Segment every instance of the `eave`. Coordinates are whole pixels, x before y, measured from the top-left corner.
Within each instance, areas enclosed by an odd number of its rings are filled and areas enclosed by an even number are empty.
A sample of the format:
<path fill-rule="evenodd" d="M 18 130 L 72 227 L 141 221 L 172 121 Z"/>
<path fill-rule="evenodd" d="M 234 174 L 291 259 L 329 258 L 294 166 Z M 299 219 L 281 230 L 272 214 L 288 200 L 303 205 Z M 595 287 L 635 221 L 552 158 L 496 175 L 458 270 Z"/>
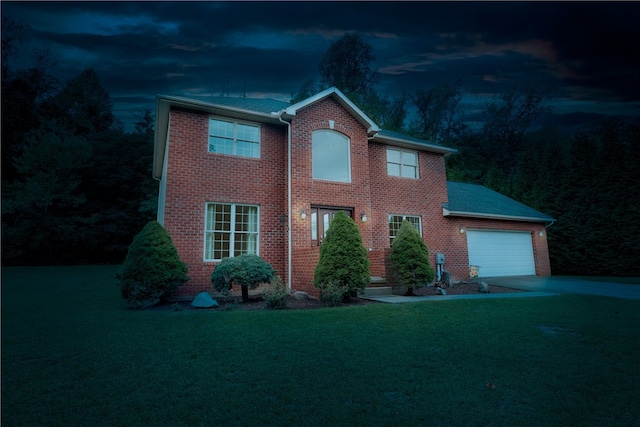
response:
<path fill-rule="evenodd" d="M 317 102 L 328 97 L 332 97 L 334 99 L 363 125 L 367 130 L 369 137 L 380 131 L 380 128 L 365 113 L 343 94 L 340 90 L 335 87 L 331 87 L 284 109 L 283 118 L 290 120 L 293 116 L 297 115 L 297 111 Z"/>
<path fill-rule="evenodd" d="M 458 150 L 451 148 L 424 142 L 413 141 L 409 139 L 404 139 L 380 134 L 378 132 L 369 138 L 370 141 L 382 143 L 388 145 L 404 148 L 417 149 L 422 151 L 426 151 L 438 154 L 449 155 L 458 153 Z"/>
<path fill-rule="evenodd" d="M 552 225 L 555 221 L 553 218 L 532 217 L 522 216 L 505 215 L 493 213 L 461 211 L 451 211 L 445 206 L 443 206 L 443 217 L 457 217 L 470 218 L 489 219 L 513 221 L 528 222 L 535 222 L 544 223 L 548 226 Z"/>
<path fill-rule="evenodd" d="M 277 115 L 257 112 L 226 105 L 222 105 L 188 98 L 179 96 L 163 95 L 156 96 L 156 123 L 154 144 L 153 177 L 156 179 L 160 179 L 162 175 L 162 170 L 169 128 L 170 112 L 172 108 L 181 108 L 188 109 L 192 111 L 198 111 L 213 115 L 222 115 L 236 119 L 243 120 L 266 123 L 270 123 L 282 125 L 279 121 Z"/>

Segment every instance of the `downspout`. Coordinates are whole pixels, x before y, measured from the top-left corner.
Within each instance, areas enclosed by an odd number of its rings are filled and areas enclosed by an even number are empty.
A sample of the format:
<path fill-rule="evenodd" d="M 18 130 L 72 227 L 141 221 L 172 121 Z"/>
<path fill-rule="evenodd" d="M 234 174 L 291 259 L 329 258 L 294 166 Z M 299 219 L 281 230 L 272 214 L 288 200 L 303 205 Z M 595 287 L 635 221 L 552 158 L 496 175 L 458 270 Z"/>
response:
<path fill-rule="evenodd" d="M 292 290 L 292 232 L 291 234 L 292 226 L 292 164 L 291 141 L 291 123 L 282 119 L 282 115 L 285 113 L 283 109 L 278 115 L 279 121 L 287 125 L 287 161 L 288 199 L 288 223 L 287 225 L 288 229 L 287 233 L 288 237 L 288 243 L 287 264 L 288 272 L 287 289 L 290 294 Z"/>

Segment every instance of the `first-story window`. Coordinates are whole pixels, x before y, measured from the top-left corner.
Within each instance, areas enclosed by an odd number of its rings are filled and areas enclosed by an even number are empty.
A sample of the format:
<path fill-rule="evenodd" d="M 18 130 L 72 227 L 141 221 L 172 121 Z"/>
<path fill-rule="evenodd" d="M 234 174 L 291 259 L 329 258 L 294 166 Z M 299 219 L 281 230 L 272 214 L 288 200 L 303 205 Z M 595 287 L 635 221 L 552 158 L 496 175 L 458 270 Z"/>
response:
<path fill-rule="evenodd" d="M 419 216 L 401 215 L 389 215 L 389 224 L 390 242 L 392 245 L 393 240 L 396 236 L 404 220 L 409 221 L 413 226 L 420 234 L 422 236 L 421 220 Z"/>
<path fill-rule="evenodd" d="M 258 225 L 259 221 L 258 206 L 252 205 L 210 203 L 206 204 L 204 261 L 218 261 L 226 257 L 232 257 L 244 254 L 258 254 Z"/>

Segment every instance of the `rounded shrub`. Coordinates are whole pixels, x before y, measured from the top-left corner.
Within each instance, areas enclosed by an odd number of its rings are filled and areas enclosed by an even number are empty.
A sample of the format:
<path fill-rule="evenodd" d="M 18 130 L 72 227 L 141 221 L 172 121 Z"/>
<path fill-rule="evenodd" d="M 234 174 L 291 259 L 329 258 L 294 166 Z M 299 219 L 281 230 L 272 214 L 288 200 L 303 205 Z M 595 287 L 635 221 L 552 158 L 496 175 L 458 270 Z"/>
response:
<path fill-rule="evenodd" d="M 263 299 L 265 300 L 267 308 L 274 309 L 285 309 L 288 296 L 289 296 L 289 292 L 286 285 L 282 281 L 280 277 L 276 276 L 263 291 Z"/>
<path fill-rule="evenodd" d="M 244 254 L 239 256 L 223 258 L 221 262 L 217 265 L 212 273 L 211 278 L 212 285 L 215 290 L 222 293 L 227 294 L 231 291 L 233 285 L 241 286 L 242 292 L 242 299 L 244 302 L 248 301 L 248 289 L 253 289 L 261 284 L 270 282 L 275 276 L 275 272 L 270 264 L 257 255 L 251 254 Z"/>
<path fill-rule="evenodd" d="M 123 298 L 138 308 L 144 308 L 157 304 L 167 292 L 177 289 L 182 284 L 189 281 L 187 265 L 180 260 L 175 246 L 163 226 L 156 221 L 150 221 L 134 238 L 129 248 L 125 261 L 116 276 L 118 280 Z"/>
<path fill-rule="evenodd" d="M 425 244 L 418 231 L 406 219 L 401 225 L 391 247 L 390 261 L 395 280 L 397 284 L 407 286 L 407 295 L 413 295 L 413 288 L 417 289 L 433 281 L 435 273 L 429 262 L 429 253 L 427 245 Z"/>
<path fill-rule="evenodd" d="M 359 229 L 353 220 L 343 211 L 336 213 L 323 242 L 320 247 L 320 258 L 314 272 L 314 287 L 319 289 L 321 294 L 333 294 L 337 291 L 344 290 L 343 296 L 347 296 L 365 288 L 370 282 L 370 262 L 367 256 L 367 250 L 363 245 Z"/>
<path fill-rule="evenodd" d="M 347 287 L 338 283 L 334 282 L 330 282 L 323 285 L 320 292 L 320 300 L 329 306 L 338 306 L 344 301 L 345 295 L 348 295 L 348 291 Z"/>

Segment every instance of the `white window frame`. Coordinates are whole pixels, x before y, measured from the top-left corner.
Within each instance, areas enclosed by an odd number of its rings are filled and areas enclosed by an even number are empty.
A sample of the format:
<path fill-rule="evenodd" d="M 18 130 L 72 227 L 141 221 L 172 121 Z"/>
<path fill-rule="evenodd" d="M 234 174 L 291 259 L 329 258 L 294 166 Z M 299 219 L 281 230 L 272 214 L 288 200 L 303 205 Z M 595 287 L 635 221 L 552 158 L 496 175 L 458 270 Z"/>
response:
<path fill-rule="evenodd" d="M 222 260 L 225 256 L 218 258 L 214 258 L 215 250 L 215 239 L 211 242 L 212 248 L 210 249 L 211 257 L 207 257 L 208 247 L 208 236 L 215 233 L 223 233 L 229 236 L 229 249 L 226 257 L 235 257 L 235 251 L 236 235 L 241 234 L 251 234 L 255 236 L 255 255 L 259 255 L 260 239 L 260 209 L 259 205 L 235 203 L 217 202 L 208 202 L 205 206 L 204 243 L 203 254 L 203 262 L 217 262 Z M 214 229 L 208 229 L 208 214 L 210 205 L 216 205 L 231 206 L 229 231 L 223 230 L 216 230 L 214 224 Z M 256 230 L 249 232 L 242 232 L 236 231 L 236 212 L 237 207 L 250 207 L 256 209 Z M 247 253 L 254 253 L 252 252 L 244 252 Z"/>
<path fill-rule="evenodd" d="M 421 238 L 422 236 L 422 225 L 421 216 L 417 215 L 390 214 L 388 216 L 388 222 L 390 225 L 393 221 L 393 217 L 401 217 L 400 226 L 404 220 L 408 218 L 417 219 L 418 223 L 417 222 L 418 227 L 416 228 L 416 224 L 412 223 L 417 230 L 419 231 Z M 396 236 L 395 235 L 391 235 L 391 231 L 389 237 L 390 241 L 391 245 Z M 396 229 L 396 234 L 399 229 L 399 227 L 397 231 Z"/>
<path fill-rule="evenodd" d="M 319 180 L 343 183 L 352 183 L 351 166 L 351 161 L 350 154 L 351 142 L 349 137 L 341 133 L 332 130 L 324 129 L 321 129 L 313 131 L 312 136 L 312 178 L 315 180 Z M 314 153 L 313 144 L 314 146 L 313 140 L 314 136 L 321 133 L 333 134 L 339 137 L 346 142 L 347 156 L 346 160 L 347 162 L 347 176 L 346 180 L 328 178 L 324 176 L 316 176 L 316 173 L 320 172 L 315 164 L 317 154 Z"/>
<path fill-rule="evenodd" d="M 395 147 L 386 147 L 386 155 L 387 175 L 392 176 L 411 179 L 419 179 L 419 155 L 417 151 L 411 150 L 407 150 Z M 403 160 L 403 156 L 406 154 L 411 154 L 415 156 L 416 161 L 416 165 L 405 163 Z M 393 162 L 389 161 L 389 151 L 394 151 L 400 153 L 400 162 Z M 399 173 L 398 175 L 390 173 L 389 168 L 390 164 L 399 166 Z M 405 176 L 403 173 L 403 168 L 410 168 L 415 171 L 415 176 Z"/>
<path fill-rule="evenodd" d="M 261 128 L 259 124 L 248 122 L 231 120 L 221 117 L 209 116 L 209 122 L 207 146 L 208 152 L 215 154 L 229 155 L 248 158 L 255 158 L 259 159 L 261 155 Z M 212 151 L 211 137 L 221 138 L 230 141 L 232 145 L 232 153 Z M 214 135 L 211 130 L 213 121 L 226 123 L 232 125 L 233 129 L 231 136 L 225 135 Z M 240 125 L 255 128 L 257 129 L 257 141 L 239 138 L 238 129 Z M 257 144 L 257 156 L 238 154 L 238 142 L 245 142 L 253 144 Z"/>

